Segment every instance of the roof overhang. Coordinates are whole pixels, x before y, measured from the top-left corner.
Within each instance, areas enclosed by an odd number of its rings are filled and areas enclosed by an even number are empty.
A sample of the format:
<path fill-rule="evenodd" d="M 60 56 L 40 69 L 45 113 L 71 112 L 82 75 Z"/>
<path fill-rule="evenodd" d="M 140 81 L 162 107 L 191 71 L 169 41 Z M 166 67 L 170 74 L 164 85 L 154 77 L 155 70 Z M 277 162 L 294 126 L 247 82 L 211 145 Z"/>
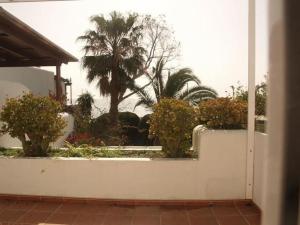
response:
<path fill-rule="evenodd" d="M 20 20 L 5 10 L 0 6 L 0 67 L 41 66 L 55 66 L 59 65 L 63 63 L 67 64 L 69 62 L 76 62 L 79 60 L 73 56 L 69 53 L 52 42 L 42 35 Z"/>

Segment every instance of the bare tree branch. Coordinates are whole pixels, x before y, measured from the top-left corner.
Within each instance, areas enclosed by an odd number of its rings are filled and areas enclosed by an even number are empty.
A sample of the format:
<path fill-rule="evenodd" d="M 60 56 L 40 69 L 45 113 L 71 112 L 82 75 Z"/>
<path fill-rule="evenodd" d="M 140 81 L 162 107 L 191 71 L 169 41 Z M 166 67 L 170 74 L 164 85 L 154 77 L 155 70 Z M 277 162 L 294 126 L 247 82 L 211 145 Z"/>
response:
<path fill-rule="evenodd" d="M 119 102 L 120 102 L 126 99 L 135 94 L 144 89 L 152 83 L 154 78 L 152 80 L 143 86 L 134 91 L 133 91 L 125 96 L 123 96 L 120 100 L 119 98 Z"/>
<path fill-rule="evenodd" d="M 163 70 L 170 70 L 172 66 L 170 68 L 166 65 L 173 61 L 179 56 L 179 52 L 180 44 L 176 41 L 174 37 L 174 33 L 167 25 L 164 16 L 160 16 L 155 18 L 149 15 L 145 15 L 141 20 L 144 29 L 143 38 L 143 45 L 147 51 L 144 66 L 140 69 L 139 73 L 135 75 L 132 79 L 133 81 L 142 76 L 146 76 L 149 80 L 149 82 L 138 89 L 124 96 L 126 90 L 122 90 L 124 91 L 119 94 L 119 102 L 120 102 L 128 98 L 142 90 L 148 86 L 152 84 L 154 79 L 158 79 L 162 82 L 163 78 L 161 73 L 161 77 L 157 77 L 157 74 L 153 73 L 152 68 L 155 68 L 160 61 L 164 65 Z"/>

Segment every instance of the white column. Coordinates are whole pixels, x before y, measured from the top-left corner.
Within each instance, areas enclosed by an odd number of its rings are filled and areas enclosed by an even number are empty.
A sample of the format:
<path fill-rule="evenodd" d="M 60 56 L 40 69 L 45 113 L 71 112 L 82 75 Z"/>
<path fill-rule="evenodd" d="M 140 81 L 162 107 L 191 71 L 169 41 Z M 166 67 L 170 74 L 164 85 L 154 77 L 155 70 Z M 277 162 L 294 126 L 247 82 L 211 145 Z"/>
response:
<path fill-rule="evenodd" d="M 248 65 L 248 129 L 247 150 L 247 154 L 246 189 L 246 199 L 252 199 L 253 193 L 253 184 L 254 162 L 254 145 L 255 123 L 255 0 L 249 0 L 248 7 Z"/>
<path fill-rule="evenodd" d="M 269 0 L 269 24 L 269 80 L 268 89 L 267 109 L 268 123 L 267 127 L 268 135 L 268 141 L 267 158 L 265 162 L 266 166 L 266 170 L 264 174 L 263 204 L 262 208 L 263 212 L 262 225 L 283 225 L 280 221 L 282 213 L 282 186 L 284 162 L 283 160 L 285 149 L 285 130 L 286 86 L 285 81 L 286 83 L 286 47 L 285 26 L 286 22 L 285 15 L 284 4 L 286 0 Z"/>

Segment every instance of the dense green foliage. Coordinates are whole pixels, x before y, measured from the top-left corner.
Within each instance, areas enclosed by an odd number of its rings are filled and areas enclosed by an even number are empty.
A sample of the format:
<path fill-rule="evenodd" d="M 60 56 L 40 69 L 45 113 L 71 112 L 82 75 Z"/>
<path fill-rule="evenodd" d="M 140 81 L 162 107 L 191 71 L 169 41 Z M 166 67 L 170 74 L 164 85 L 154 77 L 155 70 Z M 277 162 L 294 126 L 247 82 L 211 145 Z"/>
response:
<path fill-rule="evenodd" d="M 73 107 L 72 113 L 74 117 L 74 131 L 76 134 L 81 133 L 85 133 L 89 132 L 91 120 L 92 118 L 92 108 L 94 103 L 94 99 L 90 93 L 87 92 L 82 94 L 77 98 L 76 103 Z"/>
<path fill-rule="evenodd" d="M 81 113 L 81 114 L 86 115 L 90 117 L 91 117 L 92 113 L 92 109 L 94 102 L 93 96 L 88 92 L 87 92 L 80 95 L 79 96 L 76 101 L 76 103 Z"/>
<path fill-rule="evenodd" d="M 256 85 L 255 90 L 255 115 L 260 116 L 264 116 L 266 115 L 266 111 L 267 91 L 267 86 L 266 82 L 261 82 L 260 84 Z M 237 86 L 237 87 L 232 86 L 233 92 L 233 96 L 231 97 L 237 100 L 248 101 L 248 92 L 245 88 L 241 86 Z"/>
<path fill-rule="evenodd" d="M 147 114 L 143 116 L 140 120 L 139 127 L 140 129 L 144 129 L 149 130 L 150 126 L 150 120 L 151 114 Z"/>
<path fill-rule="evenodd" d="M 3 107 L 0 115 L 1 119 L 4 123 L 1 130 L 4 133 L 8 133 L 13 137 L 18 138 L 22 143 L 24 154 L 27 156 L 46 156 L 49 150 L 50 143 L 55 141 L 62 134 L 62 130 L 66 124 L 59 114 L 61 111 L 61 104 L 49 97 L 34 96 L 33 94 L 26 94 L 19 98 L 11 98 L 7 99 Z"/>
<path fill-rule="evenodd" d="M 242 129 L 246 127 L 247 119 L 247 102 L 238 100 L 234 100 L 230 98 L 219 98 L 215 99 L 209 100 L 199 103 L 199 108 L 198 115 L 200 123 L 205 125 L 207 128 L 218 129 Z"/>
<path fill-rule="evenodd" d="M 105 145 L 151 145 L 151 141 L 148 137 L 149 132 L 149 128 L 145 127 L 141 128 L 139 127 L 140 123 L 140 118 L 136 114 L 129 112 L 120 112 L 118 117 L 119 119 L 119 125 L 116 130 L 114 125 L 113 128 L 110 123 L 110 117 L 108 113 L 106 113 L 92 120 L 90 128 L 90 132 L 93 137 L 101 139 Z"/>
<path fill-rule="evenodd" d="M 184 157 L 188 152 L 191 146 L 191 138 L 193 129 L 197 123 L 197 119 L 195 111 L 193 107 L 192 107 L 185 101 L 173 99 L 162 99 L 158 104 L 154 105 L 154 111 L 150 118 L 150 134 L 151 134 L 159 138 L 159 140 L 162 145 L 162 149 L 168 157 Z"/>
<path fill-rule="evenodd" d="M 106 130 L 109 129 L 110 125 L 110 117 L 108 113 L 105 113 L 99 116 L 100 117 L 95 118 L 91 121 L 91 125 L 90 130 L 91 134 L 96 137 L 100 137 L 104 135 L 105 135 Z"/>
<path fill-rule="evenodd" d="M 0 147 L 0 156 L 3 157 L 1 156 L 6 157 L 20 157 L 24 156 L 24 151 L 21 149 L 8 149 Z"/>
<path fill-rule="evenodd" d="M 111 124 L 111 118 L 109 113 L 105 113 L 100 116 L 94 119 L 92 119 L 90 128 L 90 132 L 93 137 L 101 139 L 105 145 L 124 145 L 124 139 L 122 136 L 122 128 L 120 124 L 118 123 L 117 125 L 113 126 Z"/>
<path fill-rule="evenodd" d="M 131 126 L 138 127 L 140 122 L 140 118 L 134 113 L 130 112 L 120 112 L 118 118 L 122 126 Z"/>
<path fill-rule="evenodd" d="M 80 109 L 76 106 L 75 105 L 73 111 L 72 115 L 74 116 L 74 132 L 77 133 L 84 133 L 89 132 L 90 128 L 91 121 L 91 117 L 89 115 L 83 114 L 82 113 Z"/>

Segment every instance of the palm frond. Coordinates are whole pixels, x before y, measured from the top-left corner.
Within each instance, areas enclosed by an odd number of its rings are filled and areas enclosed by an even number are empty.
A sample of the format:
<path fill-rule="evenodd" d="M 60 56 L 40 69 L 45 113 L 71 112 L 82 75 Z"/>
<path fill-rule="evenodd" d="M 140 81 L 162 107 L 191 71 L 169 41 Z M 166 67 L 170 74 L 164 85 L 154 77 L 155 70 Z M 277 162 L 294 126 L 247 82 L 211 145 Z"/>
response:
<path fill-rule="evenodd" d="M 106 76 L 110 73 L 111 70 L 112 58 L 110 55 L 102 55 L 98 56 L 84 56 L 82 62 L 82 64 L 83 68 L 87 69 L 87 78 L 89 82 L 91 82 L 95 79 L 99 77 Z"/>
<path fill-rule="evenodd" d="M 135 54 L 137 55 L 133 55 L 130 57 L 123 59 L 121 67 L 123 67 L 126 72 L 127 72 L 128 76 L 135 76 L 139 73 L 142 68 L 144 60 L 142 56 L 143 55 L 141 55 Z"/>
<path fill-rule="evenodd" d="M 142 88 L 133 82 L 132 84 L 131 82 L 130 90 L 136 92 L 135 94 L 137 95 L 139 100 L 138 101 L 135 106 L 134 109 L 138 106 L 142 105 L 147 108 L 151 108 L 155 103 L 155 101 L 144 88 Z"/>
<path fill-rule="evenodd" d="M 106 33 L 108 22 L 103 15 L 96 15 L 91 17 L 90 18 L 90 22 L 95 25 L 97 32 L 104 33 Z"/>
<path fill-rule="evenodd" d="M 215 99 L 218 95 L 217 93 L 214 89 L 207 86 L 199 85 L 192 87 L 189 89 L 184 90 L 179 96 L 178 94 L 178 99 L 184 99 L 188 97 L 188 96 L 193 94 L 196 93 L 200 92 L 203 93 L 207 93 L 214 97 Z"/>
<path fill-rule="evenodd" d="M 213 89 L 209 87 L 200 85 L 199 86 L 195 86 L 188 90 L 186 90 L 179 95 L 178 98 L 179 99 L 185 100 L 190 102 L 193 104 L 197 104 L 204 100 L 209 99 L 213 99 L 217 97 L 218 96 L 217 92 Z"/>
<path fill-rule="evenodd" d="M 97 86 L 98 86 L 100 90 L 100 94 L 104 96 L 110 95 L 109 94 L 111 90 L 110 87 L 110 83 L 108 77 L 109 76 L 105 76 L 101 77 L 98 81 Z"/>
<path fill-rule="evenodd" d="M 198 104 L 202 101 L 210 99 L 214 99 L 216 97 L 214 96 L 210 93 L 200 92 L 196 93 L 190 95 L 184 99 L 184 100 L 189 102 L 193 104 L 193 105 L 197 105 Z"/>
<path fill-rule="evenodd" d="M 199 85 L 201 84 L 200 80 L 196 76 L 192 74 L 192 70 L 188 68 L 184 68 L 177 71 L 177 72 L 170 75 L 166 83 L 163 94 L 164 97 L 168 97 L 173 98 L 171 97 L 176 97 L 178 94 L 185 86 L 188 82 L 193 82 Z"/>
<path fill-rule="evenodd" d="M 134 109 L 139 106 L 142 105 L 147 108 L 151 108 L 155 103 L 155 99 L 154 101 L 151 96 L 146 92 L 143 90 L 137 93 L 139 99 L 134 108 Z"/>
<path fill-rule="evenodd" d="M 135 103 L 134 109 L 139 106 L 143 106 L 148 109 L 152 108 L 152 107 L 155 103 L 152 99 L 140 98 L 139 99 L 136 104 Z"/>

